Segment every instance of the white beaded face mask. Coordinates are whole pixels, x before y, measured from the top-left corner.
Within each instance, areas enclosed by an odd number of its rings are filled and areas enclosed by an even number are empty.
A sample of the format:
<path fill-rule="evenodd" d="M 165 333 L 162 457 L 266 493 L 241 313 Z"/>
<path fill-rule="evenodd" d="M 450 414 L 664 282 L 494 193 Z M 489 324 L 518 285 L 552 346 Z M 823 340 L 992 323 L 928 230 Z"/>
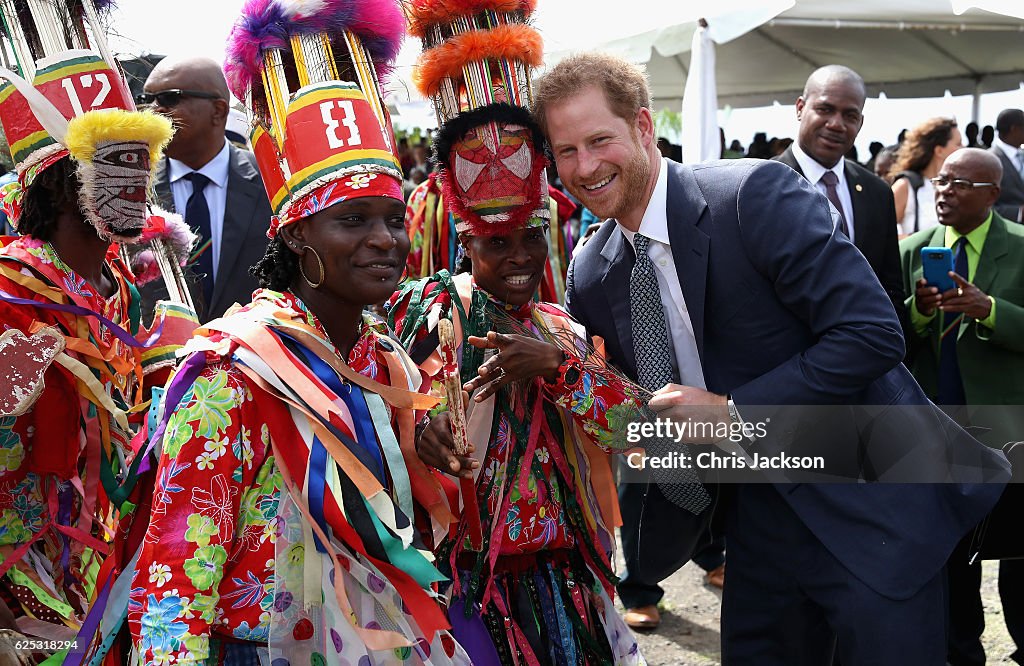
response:
<path fill-rule="evenodd" d="M 146 216 L 146 198 L 150 177 L 150 157 L 149 148 L 144 142 L 121 141 L 103 144 L 97 148 L 91 162 L 79 162 L 79 177 L 82 184 L 81 205 L 87 219 L 103 237 L 118 242 L 126 242 L 136 239 L 143 229 Z"/>

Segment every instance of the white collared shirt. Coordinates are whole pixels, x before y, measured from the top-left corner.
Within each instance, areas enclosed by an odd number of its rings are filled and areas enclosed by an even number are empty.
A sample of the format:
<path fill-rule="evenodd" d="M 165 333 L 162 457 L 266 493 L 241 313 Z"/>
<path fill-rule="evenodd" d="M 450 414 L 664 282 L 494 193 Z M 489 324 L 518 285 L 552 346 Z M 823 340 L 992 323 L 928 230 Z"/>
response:
<path fill-rule="evenodd" d="M 1024 167 L 1022 153 L 1021 149 L 1010 145 L 1003 141 L 998 136 L 993 139 L 993 146 L 997 147 L 1008 157 L 1010 161 L 1021 174 L 1024 175 Z"/>
<path fill-rule="evenodd" d="M 827 197 L 827 187 L 821 180 L 826 171 L 831 171 L 838 177 L 837 192 L 843 208 L 842 212 L 847 222 L 847 231 L 851 242 L 855 240 L 853 203 L 845 176 L 845 158 L 840 159 L 838 163 L 829 170 L 804 152 L 797 142 L 793 142 L 792 146 L 793 154 L 806 179 Z"/>
<path fill-rule="evenodd" d="M 705 382 L 692 324 L 684 298 L 673 258 L 668 231 L 667 198 L 667 178 L 668 167 L 666 158 L 660 160 L 657 182 L 639 228 L 640 232 L 651 240 L 648 246 L 648 255 L 654 266 L 672 345 L 671 353 L 673 366 L 681 384 L 706 389 Z M 632 246 L 635 232 L 630 231 L 615 221 L 626 239 Z"/>
<path fill-rule="evenodd" d="M 203 191 L 210 213 L 212 244 L 214 281 L 216 279 L 219 263 L 223 233 L 223 223 L 226 206 L 226 198 L 230 163 L 229 146 L 227 140 L 219 153 L 200 169 L 194 170 L 177 160 L 168 157 L 169 169 L 168 174 L 176 211 L 184 216 L 188 200 L 194 190 L 191 182 L 186 176 L 197 170 L 211 181 Z"/>

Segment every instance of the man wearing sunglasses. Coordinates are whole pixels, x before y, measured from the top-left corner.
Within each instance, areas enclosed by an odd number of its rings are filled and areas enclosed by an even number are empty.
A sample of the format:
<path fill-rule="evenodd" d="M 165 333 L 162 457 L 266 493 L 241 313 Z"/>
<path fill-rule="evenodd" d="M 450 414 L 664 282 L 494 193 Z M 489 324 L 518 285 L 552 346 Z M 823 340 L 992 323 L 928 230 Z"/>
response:
<path fill-rule="evenodd" d="M 1003 167 L 996 155 L 974 147 L 951 153 L 933 180 L 939 226 L 912 234 L 901 242 L 902 263 L 913 332 L 909 338 L 914 376 L 934 401 L 972 426 L 989 429 L 976 436 L 988 445 L 1000 447 L 1007 442 L 1024 439 L 1024 419 L 1020 405 L 1024 405 L 1024 353 L 1024 227 L 1008 221 L 992 208 L 999 198 Z M 980 640 L 985 623 L 979 589 L 981 578 L 980 562 L 969 565 L 968 543 L 964 542 L 953 553 L 948 564 L 948 601 L 950 610 L 948 662 L 954 666 L 985 665 L 985 654 Z M 1013 658 L 1022 664 L 1024 653 L 1024 560 L 1003 560 L 1000 565 L 999 586 L 1005 623 L 1018 649 Z M 954 253 L 954 287 L 942 294 L 922 278 L 921 249 L 925 247 L 950 247 Z M 1009 492 L 999 502 L 1010 501 Z"/>
<path fill-rule="evenodd" d="M 183 215 L 188 223 L 200 236 L 200 242 L 193 254 L 192 268 L 197 280 L 191 290 L 202 323 L 218 317 L 234 302 L 248 302 L 258 283 L 248 270 L 263 256 L 267 242 L 266 234 L 272 213 L 253 154 L 229 144 L 224 135 L 230 107 L 230 96 L 220 65 L 208 58 L 167 58 L 163 60 L 151 71 L 137 102 L 173 119 L 176 132 L 156 170 L 155 189 L 160 206 Z M 149 306 L 162 295 L 163 286 L 152 283 L 142 290 Z"/>

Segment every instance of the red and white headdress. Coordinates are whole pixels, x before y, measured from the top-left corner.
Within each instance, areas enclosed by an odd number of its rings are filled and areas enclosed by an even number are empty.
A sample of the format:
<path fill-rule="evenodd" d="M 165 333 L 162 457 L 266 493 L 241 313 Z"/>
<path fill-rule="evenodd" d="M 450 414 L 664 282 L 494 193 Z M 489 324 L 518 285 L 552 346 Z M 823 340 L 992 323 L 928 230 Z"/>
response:
<path fill-rule="evenodd" d="M 16 227 L 22 195 L 39 173 L 69 154 L 76 161 L 81 187 L 81 208 L 88 221 L 105 237 L 122 242 L 139 236 L 146 213 L 146 196 L 154 164 L 172 132 L 170 121 L 148 112 L 136 112 L 132 98 L 100 31 L 97 8 L 106 9 L 112 3 L 89 0 L 52 0 L 47 3 L 30 2 L 27 11 L 18 11 L 13 3 L 0 3 L 0 14 L 7 29 L 6 36 L 18 62 L 19 74 L 0 67 L 0 118 L 17 167 L 18 183 L 4 198 L 4 206 Z"/>
<path fill-rule="evenodd" d="M 386 196 L 402 200 L 402 175 L 395 151 L 389 114 L 383 102 L 380 82 L 398 51 L 404 31 L 404 19 L 397 0 L 248 0 L 230 36 L 224 72 L 234 95 L 245 102 L 253 126 L 251 142 L 275 215 L 268 237 L 275 237 L 279 226 L 290 224 L 351 197 Z"/>
<path fill-rule="evenodd" d="M 532 0 L 411 0 L 407 6 L 411 33 L 421 38 L 424 48 L 413 79 L 422 94 L 432 99 L 440 126 L 434 147 L 445 204 L 457 217 L 456 229 L 478 235 L 495 235 L 549 220 L 544 139 L 528 110 L 532 101 L 531 70 L 541 63 L 543 45 L 539 34 L 527 23 L 536 3 Z"/>

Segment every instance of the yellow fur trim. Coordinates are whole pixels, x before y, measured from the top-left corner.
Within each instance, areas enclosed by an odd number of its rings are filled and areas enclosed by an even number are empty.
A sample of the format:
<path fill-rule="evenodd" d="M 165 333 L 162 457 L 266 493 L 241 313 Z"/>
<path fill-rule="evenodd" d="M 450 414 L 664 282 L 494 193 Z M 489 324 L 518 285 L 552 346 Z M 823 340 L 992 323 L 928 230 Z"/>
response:
<path fill-rule="evenodd" d="M 150 164 L 155 168 L 165 146 L 170 140 L 173 133 L 172 123 L 168 118 L 148 111 L 128 111 L 115 109 L 111 110 L 90 111 L 69 121 L 65 141 L 67 147 L 74 160 L 81 162 L 91 162 L 97 147 L 105 143 L 120 141 L 135 141 L 147 144 L 150 152 Z"/>

